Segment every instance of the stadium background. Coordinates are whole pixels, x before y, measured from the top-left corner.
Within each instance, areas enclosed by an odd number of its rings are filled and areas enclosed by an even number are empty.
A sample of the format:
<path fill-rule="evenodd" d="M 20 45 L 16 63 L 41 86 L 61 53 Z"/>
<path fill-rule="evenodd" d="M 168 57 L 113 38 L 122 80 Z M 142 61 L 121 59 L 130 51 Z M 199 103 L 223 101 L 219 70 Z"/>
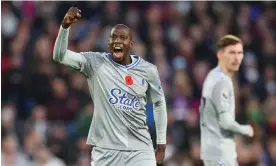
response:
<path fill-rule="evenodd" d="M 83 18 L 71 28 L 70 35 L 69 49 L 76 51 L 102 51 L 107 50 L 107 40 L 111 27 L 118 23 L 124 23 L 131 27 L 134 33 L 135 46 L 133 50 L 134 53 L 157 65 L 166 96 L 168 109 L 168 142 L 165 162 L 166 166 L 200 166 L 199 157 L 200 146 L 199 142 L 198 109 L 202 84 L 207 72 L 216 65 L 216 40 L 225 34 L 231 33 L 239 36 L 245 42 L 245 57 L 239 73 L 235 76 L 236 112 L 237 121 L 244 124 L 249 122 L 255 126 L 256 135 L 252 140 L 241 136 L 236 136 L 239 166 L 276 166 L 276 72 L 276 47 L 275 43 L 276 17 L 275 2 L 144 2 L 5 2 L 1 1 L 1 80 L 2 99 L 1 112 L 1 152 L 2 166 L 90 166 L 90 146 L 86 146 L 86 138 L 93 114 L 93 104 L 88 93 L 86 79 L 71 69 L 54 63 L 52 59 L 53 46 L 62 19 L 69 8 L 73 5 L 81 9 Z M 149 117 L 148 122 L 153 139 L 155 140 L 154 124 L 151 105 L 149 105 L 147 111 Z"/>

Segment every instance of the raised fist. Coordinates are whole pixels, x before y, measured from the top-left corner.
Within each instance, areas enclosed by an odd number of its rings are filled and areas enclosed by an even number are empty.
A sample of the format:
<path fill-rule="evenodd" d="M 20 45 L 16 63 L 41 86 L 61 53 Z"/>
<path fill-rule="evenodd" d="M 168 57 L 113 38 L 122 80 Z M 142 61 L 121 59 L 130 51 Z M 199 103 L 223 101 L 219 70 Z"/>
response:
<path fill-rule="evenodd" d="M 255 136 L 254 135 L 254 130 L 251 125 L 247 125 L 248 129 L 249 133 L 248 131 L 248 136 L 251 137 Z"/>
<path fill-rule="evenodd" d="M 79 9 L 75 7 L 71 7 L 66 14 L 62 22 L 62 24 L 63 28 L 67 28 L 73 23 L 78 21 L 81 17 L 81 10 L 79 10 Z"/>

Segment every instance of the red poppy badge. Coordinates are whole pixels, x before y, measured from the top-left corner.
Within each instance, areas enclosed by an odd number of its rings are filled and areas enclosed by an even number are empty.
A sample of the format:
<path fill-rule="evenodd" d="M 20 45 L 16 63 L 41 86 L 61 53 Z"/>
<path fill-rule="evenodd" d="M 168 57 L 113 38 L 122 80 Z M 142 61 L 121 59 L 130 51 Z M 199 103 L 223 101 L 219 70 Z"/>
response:
<path fill-rule="evenodd" d="M 133 84 L 133 80 L 131 76 L 129 76 L 129 75 L 125 77 L 125 83 L 128 85 L 132 85 Z"/>

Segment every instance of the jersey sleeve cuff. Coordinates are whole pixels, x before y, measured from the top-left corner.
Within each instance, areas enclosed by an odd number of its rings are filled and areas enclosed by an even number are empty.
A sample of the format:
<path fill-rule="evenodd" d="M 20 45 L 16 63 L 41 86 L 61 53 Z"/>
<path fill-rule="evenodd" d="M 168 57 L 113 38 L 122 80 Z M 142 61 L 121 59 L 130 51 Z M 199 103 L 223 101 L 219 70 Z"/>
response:
<path fill-rule="evenodd" d="M 156 139 L 157 144 L 166 144 L 166 140 L 167 126 L 167 115 L 166 104 L 165 99 L 162 100 L 154 104 L 154 116 L 156 128 L 157 141 Z"/>

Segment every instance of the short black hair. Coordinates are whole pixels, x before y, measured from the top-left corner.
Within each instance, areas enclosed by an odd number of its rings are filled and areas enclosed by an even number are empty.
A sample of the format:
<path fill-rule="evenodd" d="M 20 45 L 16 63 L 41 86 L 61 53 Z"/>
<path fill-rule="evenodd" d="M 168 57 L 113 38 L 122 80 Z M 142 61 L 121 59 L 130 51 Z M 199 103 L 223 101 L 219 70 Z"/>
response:
<path fill-rule="evenodd" d="M 126 28 L 129 32 L 130 39 L 132 39 L 132 31 L 131 30 L 127 25 L 123 24 L 117 24 L 111 29 L 113 29 L 117 27 L 121 27 Z"/>
<path fill-rule="evenodd" d="M 224 36 L 218 41 L 217 46 L 218 50 L 224 49 L 224 48 L 228 46 L 237 44 L 239 43 L 243 45 L 243 42 L 242 41 L 239 37 L 229 34 Z"/>

